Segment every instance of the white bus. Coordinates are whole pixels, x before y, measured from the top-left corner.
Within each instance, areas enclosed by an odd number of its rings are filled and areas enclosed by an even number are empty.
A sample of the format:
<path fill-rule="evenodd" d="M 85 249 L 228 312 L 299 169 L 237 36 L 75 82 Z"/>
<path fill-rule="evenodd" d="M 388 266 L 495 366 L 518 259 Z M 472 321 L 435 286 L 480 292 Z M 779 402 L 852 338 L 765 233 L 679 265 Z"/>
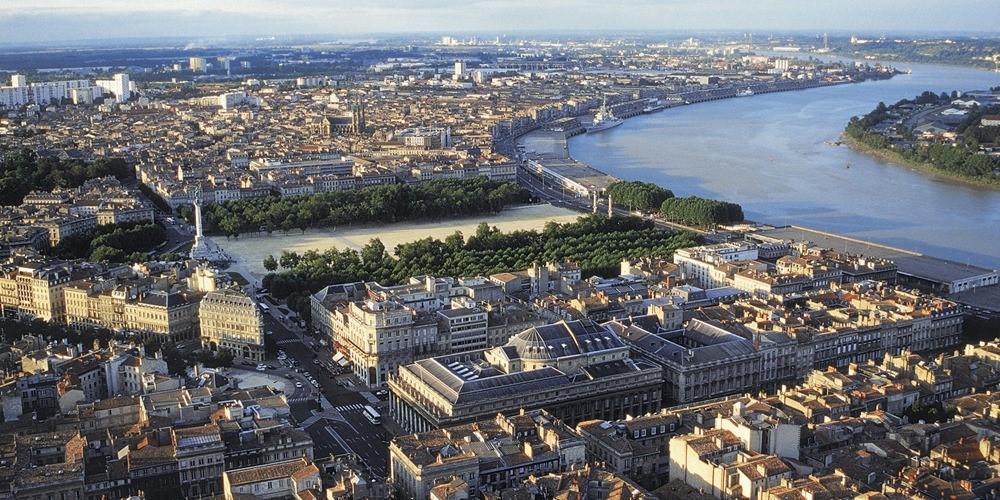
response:
<path fill-rule="evenodd" d="M 364 414 L 367 419 L 372 423 L 376 425 L 381 424 L 381 417 L 379 413 L 370 405 L 366 405 L 364 408 Z"/>

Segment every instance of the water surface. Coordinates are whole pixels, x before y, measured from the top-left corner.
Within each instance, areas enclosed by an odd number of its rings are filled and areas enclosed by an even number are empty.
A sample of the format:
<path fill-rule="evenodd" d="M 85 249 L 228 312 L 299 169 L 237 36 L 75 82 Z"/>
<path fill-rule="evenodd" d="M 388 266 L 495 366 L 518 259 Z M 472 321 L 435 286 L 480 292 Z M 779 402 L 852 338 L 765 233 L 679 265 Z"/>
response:
<path fill-rule="evenodd" d="M 978 188 L 889 164 L 834 144 L 850 117 L 868 112 L 880 101 L 892 103 L 928 90 L 941 91 L 986 89 L 1000 84 L 1000 73 L 957 67 L 896 63 L 913 71 L 890 80 L 724 100 L 685 106 L 627 120 L 623 125 L 600 133 L 577 136 L 569 141 L 572 156 L 622 179 L 654 181 L 681 195 L 698 195 L 740 202 L 749 219 L 776 224 L 795 224 L 861 238 L 971 264 L 1000 269 L 1000 190 Z"/>

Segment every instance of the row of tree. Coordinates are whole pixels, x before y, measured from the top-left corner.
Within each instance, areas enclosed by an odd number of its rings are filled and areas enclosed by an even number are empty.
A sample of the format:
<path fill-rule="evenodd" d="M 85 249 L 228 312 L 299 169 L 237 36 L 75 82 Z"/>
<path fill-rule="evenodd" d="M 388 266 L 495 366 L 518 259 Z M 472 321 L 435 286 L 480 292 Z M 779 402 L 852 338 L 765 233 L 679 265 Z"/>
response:
<path fill-rule="evenodd" d="M 156 223 L 137 223 L 100 226 L 91 231 L 72 235 L 62 238 L 53 250 L 53 254 L 63 259 L 85 259 L 92 262 L 141 262 L 149 259 L 149 251 L 166 241 L 166 230 Z"/>
<path fill-rule="evenodd" d="M 726 224 L 740 222 L 744 220 L 743 208 L 738 204 L 734 203 L 691 196 L 689 197 L 667 199 L 661 204 L 660 211 L 661 215 L 668 220 L 689 225 L 702 226 L 712 226 L 718 224 Z"/>
<path fill-rule="evenodd" d="M 616 276 L 622 259 L 643 256 L 669 258 L 674 250 L 699 244 L 699 237 L 691 233 L 677 233 L 656 229 L 651 221 L 633 217 L 606 217 L 602 215 L 588 215 L 575 222 L 563 224 L 548 223 L 542 231 L 524 230 L 505 233 L 483 222 L 469 238 L 457 232 L 443 240 L 427 238 L 397 246 L 393 256 L 388 253 L 380 240 L 374 239 L 359 251 L 351 249 L 330 249 L 324 252 L 308 251 L 302 254 L 285 251 L 278 257 L 265 258 L 265 266 L 270 272 L 262 282 L 276 298 L 286 299 L 290 307 L 308 317 L 310 294 L 329 284 L 362 281 L 377 281 L 384 284 L 404 283 L 411 276 L 426 274 L 445 276 L 474 276 L 527 269 L 535 263 L 572 261 L 581 266 L 585 275 Z"/>
<path fill-rule="evenodd" d="M 637 181 L 620 181 L 612 184 L 607 188 L 607 193 L 614 204 L 628 207 L 630 211 L 638 210 L 647 211 L 656 211 L 664 201 L 675 196 L 672 192 L 653 183 Z"/>
<path fill-rule="evenodd" d="M 220 232 L 229 236 L 237 236 L 242 233 L 302 230 L 313 227 L 324 227 L 362 223 L 383 223 L 417 219 L 459 216 L 498 212 L 508 205 L 532 201 L 530 194 L 514 183 L 494 181 L 481 177 L 470 179 L 441 179 L 413 185 L 399 184 L 371 186 L 356 190 L 340 191 L 293 197 L 269 197 L 229 201 L 208 207 L 205 212 L 204 222 L 206 231 Z"/>
<path fill-rule="evenodd" d="M 31 190 L 50 191 L 55 188 L 71 188 L 80 186 L 87 180 L 110 175 L 120 179 L 130 178 L 134 174 L 122 158 L 104 158 L 89 162 L 74 160 L 67 161 L 39 156 L 30 149 L 0 150 L 0 205 L 18 205 Z"/>

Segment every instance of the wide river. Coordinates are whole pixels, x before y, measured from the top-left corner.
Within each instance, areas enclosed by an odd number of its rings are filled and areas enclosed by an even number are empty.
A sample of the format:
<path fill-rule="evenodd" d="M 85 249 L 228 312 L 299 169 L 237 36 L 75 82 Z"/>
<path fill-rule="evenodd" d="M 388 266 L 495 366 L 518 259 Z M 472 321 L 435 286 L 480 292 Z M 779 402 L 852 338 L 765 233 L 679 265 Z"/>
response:
<path fill-rule="evenodd" d="M 571 156 L 619 178 L 655 182 L 674 191 L 678 196 L 697 195 L 739 202 L 749 219 L 774 224 L 793 224 L 848 235 L 962 262 L 1000 269 L 1000 190 L 983 189 L 952 182 L 880 161 L 834 144 L 850 117 L 870 111 L 880 100 L 889 104 L 925 91 L 979 90 L 1000 85 L 1000 74 L 961 67 L 899 63 L 896 67 L 911 68 L 913 74 L 897 76 L 890 80 L 754 96 L 695 104 L 629 119 L 621 126 L 595 134 L 577 136 L 569 141 Z"/>

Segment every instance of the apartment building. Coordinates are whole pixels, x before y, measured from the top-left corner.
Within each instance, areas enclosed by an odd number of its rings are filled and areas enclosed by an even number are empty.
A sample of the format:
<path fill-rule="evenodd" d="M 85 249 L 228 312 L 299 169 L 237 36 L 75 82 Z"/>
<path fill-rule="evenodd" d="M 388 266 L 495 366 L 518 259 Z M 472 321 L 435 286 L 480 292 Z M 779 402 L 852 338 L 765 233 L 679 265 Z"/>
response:
<path fill-rule="evenodd" d="M 338 328 L 335 335 L 339 344 L 345 347 L 347 359 L 351 362 L 355 374 L 369 385 L 374 387 L 384 384 L 390 374 L 394 372 L 398 366 L 412 362 L 415 335 L 419 338 L 432 338 L 414 330 L 415 314 L 413 310 L 392 301 L 379 301 L 369 300 L 364 302 L 349 302 L 343 310 L 343 319 L 335 323 Z M 432 324 L 425 327 L 436 332 L 437 324 Z"/>
<path fill-rule="evenodd" d="M 336 350 L 350 362 L 356 375 L 372 387 L 383 386 L 399 367 L 430 356 L 481 349 L 505 343 L 511 335 L 533 325 L 541 324 L 540 318 L 522 305 L 506 301 L 500 286 L 483 278 L 438 278 L 419 275 L 406 284 L 388 287 L 373 283 L 354 283 L 329 286 L 312 296 L 313 324 L 320 333 L 329 335 Z"/>
<path fill-rule="evenodd" d="M 63 290 L 70 285 L 93 274 L 94 269 L 66 262 L 46 259 L 14 256 L 0 266 L 0 315 L 7 317 L 26 318 L 35 318 L 53 322 L 64 322 L 66 313 L 65 300 Z"/>
<path fill-rule="evenodd" d="M 290 498 L 316 498 L 312 490 L 319 491 L 322 487 L 319 468 L 309 460 L 304 458 L 298 458 L 293 460 L 270 463 L 244 468 L 225 471 L 223 478 L 225 499 L 241 498 L 277 499 Z M 307 491 L 310 496 L 303 496 Z"/>
<path fill-rule="evenodd" d="M 178 429 L 173 429 L 173 439 L 181 490 L 186 497 L 213 496 L 223 492 L 222 477 L 225 467 L 225 456 L 226 446 L 222 439 L 218 426 L 214 422 L 198 426 Z"/>
<path fill-rule="evenodd" d="M 706 289 L 728 286 L 732 284 L 727 278 L 727 269 L 723 264 L 739 263 L 753 261 L 759 259 L 758 245 L 748 242 L 726 243 L 681 249 L 673 253 L 673 261 L 679 268 L 682 277 L 693 281 L 700 287 Z"/>
<path fill-rule="evenodd" d="M 169 292 L 158 290 L 140 291 L 136 288 L 122 285 L 111 288 L 89 281 L 83 281 L 64 289 L 66 308 L 66 324 L 78 327 L 101 327 L 119 331 L 132 331 L 143 340 L 172 341 L 176 342 L 196 338 L 198 329 L 198 296 L 189 292 Z"/>
<path fill-rule="evenodd" d="M 213 352 L 225 351 L 238 358 L 259 362 L 264 359 L 264 332 L 262 315 L 255 302 L 243 292 L 234 288 L 225 288 L 208 292 L 201 301 L 198 310 L 200 334 L 202 347 Z"/>
<path fill-rule="evenodd" d="M 397 437 L 390 442 L 390 480 L 405 498 L 428 498 L 433 488 L 457 478 L 465 482 L 470 490 L 498 491 L 522 484 L 528 477 L 569 470 L 583 466 L 587 461 L 584 442 L 573 430 L 544 410 L 522 411 L 510 416 L 498 414 L 492 419 L 486 419 L 473 423 Z"/>
<path fill-rule="evenodd" d="M 777 456 L 752 452 L 747 450 L 743 441 L 728 429 L 712 429 L 696 429 L 694 433 L 672 438 L 670 442 L 670 477 L 706 494 L 718 498 L 745 498 L 753 500 L 759 499 L 766 490 L 780 485 L 793 477 L 793 469 Z"/>

